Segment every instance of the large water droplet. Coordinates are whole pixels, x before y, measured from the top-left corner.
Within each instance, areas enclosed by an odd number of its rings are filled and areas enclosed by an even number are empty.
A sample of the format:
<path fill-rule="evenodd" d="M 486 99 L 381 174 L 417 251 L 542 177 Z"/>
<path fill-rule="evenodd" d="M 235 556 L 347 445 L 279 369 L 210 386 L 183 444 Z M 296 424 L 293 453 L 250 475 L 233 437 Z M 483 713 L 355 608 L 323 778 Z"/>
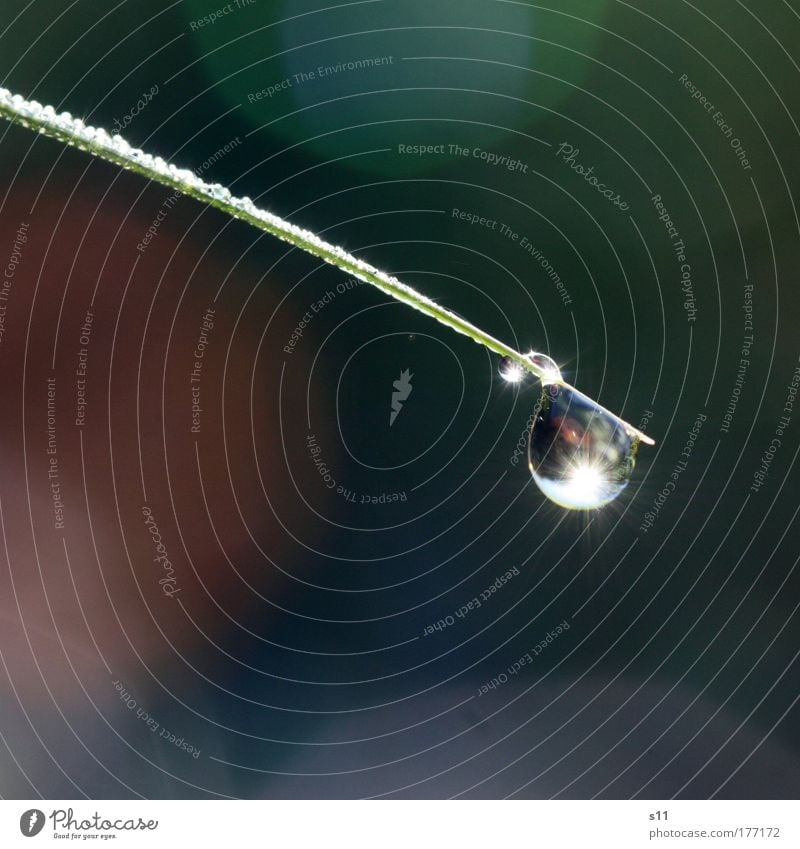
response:
<path fill-rule="evenodd" d="M 529 466 L 535 482 L 545 496 L 565 508 L 584 510 L 598 508 L 616 499 L 628 484 L 635 464 L 640 439 L 622 421 L 573 388 L 556 383 L 544 386 L 541 398 L 537 407 L 529 441 Z"/>

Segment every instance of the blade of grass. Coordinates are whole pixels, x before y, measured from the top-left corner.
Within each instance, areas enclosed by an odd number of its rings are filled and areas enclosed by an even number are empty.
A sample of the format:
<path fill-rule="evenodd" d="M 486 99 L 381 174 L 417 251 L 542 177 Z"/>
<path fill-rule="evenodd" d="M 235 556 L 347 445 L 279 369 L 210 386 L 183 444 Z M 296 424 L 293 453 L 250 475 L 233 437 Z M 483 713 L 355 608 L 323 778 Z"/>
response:
<path fill-rule="evenodd" d="M 46 136 L 96 156 L 218 209 L 301 249 L 371 285 L 397 300 L 417 310 L 501 356 L 508 358 L 540 379 L 550 377 L 547 371 L 522 354 L 396 278 L 359 259 L 341 248 L 321 239 L 313 233 L 256 206 L 249 197 L 235 197 L 225 186 L 204 182 L 194 172 L 176 166 L 130 145 L 122 137 L 91 126 L 65 112 L 57 113 L 53 107 L 26 99 L 0 87 L 0 116 Z M 648 444 L 654 444 L 652 439 L 625 422 L 627 429 Z"/>

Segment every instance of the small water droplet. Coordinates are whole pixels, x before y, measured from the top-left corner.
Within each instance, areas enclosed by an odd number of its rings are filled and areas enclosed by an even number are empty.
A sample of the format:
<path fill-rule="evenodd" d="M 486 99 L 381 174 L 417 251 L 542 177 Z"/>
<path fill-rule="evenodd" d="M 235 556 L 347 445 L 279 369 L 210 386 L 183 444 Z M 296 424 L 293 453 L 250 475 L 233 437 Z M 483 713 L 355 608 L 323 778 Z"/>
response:
<path fill-rule="evenodd" d="M 559 367 L 552 358 L 545 354 L 531 351 L 526 356 L 532 363 L 545 372 L 544 376 L 541 379 L 543 385 L 561 381 L 562 377 Z"/>
<path fill-rule="evenodd" d="M 510 357 L 503 357 L 499 366 L 499 373 L 502 379 L 510 383 L 519 383 L 529 374 L 523 366 Z"/>
<path fill-rule="evenodd" d="M 622 421 L 573 388 L 555 383 L 544 387 L 536 410 L 529 441 L 529 466 L 535 482 L 545 496 L 565 508 L 583 510 L 599 508 L 616 499 L 628 484 L 635 465 L 639 440 Z"/>

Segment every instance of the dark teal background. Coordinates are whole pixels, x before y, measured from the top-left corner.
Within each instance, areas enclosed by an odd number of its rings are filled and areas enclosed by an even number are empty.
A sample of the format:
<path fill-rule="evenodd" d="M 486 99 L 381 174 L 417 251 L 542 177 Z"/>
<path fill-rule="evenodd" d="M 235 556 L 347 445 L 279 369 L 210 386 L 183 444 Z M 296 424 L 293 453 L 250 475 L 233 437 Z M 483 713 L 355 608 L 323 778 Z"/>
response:
<path fill-rule="evenodd" d="M 2 415 L 3 601 L 0 790 L 5 797 L 412 797 L 797 798 L 799 785 L 797 531 L 800 406 L 793 412 L 762 486 L 750 489 L 778 425 L 798 360 L 798 8 L 795 2 L 506 2 L 502 0 L 370 0 L 336 5 L 259 0 L 199 29 L 191 24 L 216 9 L 205 2 L 5 2 L 0 34 L 0 84 L 110 129 L 155 85 L 159 91 L 129 124 L 126 139 L 179 164 L 195 168 L 236 138 L 240 141 L 202 173 L 384 268 L 510 344 L 551 354 L 571 382 L 653 436 L 622 499 L 599 513 L 569 514 L 544 501 L 513 452 L 537 397 L 534 387 L 517 391 L 497 381 L 496 356 L 364 285 L 337 292 L 346 275 L 184 198 L 169 212 L 145 253 L 136 248 L 170 192 L 16 127 L 0 126 L 0 261 L 10 255 L 20 221 L 31 229 L 0 349 L 8 406 Z M 80 435 L 65 412 L 58 426 L 69 518 L 63 535 L 53 530 L 44 471 L 44 378 L 58 375 L 61 410 L 70 404 L 78 328 L 97 285 L 96 336 L 92 339 L 87 428 Z M 201 316 L 217 295 L 218 318 L 203 375 L 204 431 L 191 434 L 187 376 Z M 158 516 L 182 586 L 180 605 L 160 593 L 139 511 L 146 502 Z M 121 679 L 147 714 L 202 750 L 198 759 L 156 737 L 119 698 L 113 682 Z M 541 264 L 498 230 L 459 220 L 453 209 L 503 223 L 538 247 L 570 293 L 567 304 Z M 671 241 L 651 199 L 659 194 L 684 242 L 696 314 L 691 322 Z M 740 366 L 746 285 L 752 285 L 753 345 L 729 430 L 722 428 Z M 313 433 L 336 485 L 359 495 L 405 494 L 405 500 L 363 504 L 327 488 L 306 445 Z M 556 154 L 564 143 L 630 206 L 612 205 Z M 477 693 L 565 620 L 572 625 L 506 684 Z M 650 528 L 642 525 L 679 461 L 697 416 L 706 416 L 688 460 Z M 425 633 L 513 568 L 518 573 L 480 607 L 442 630 Z M 409 368 L 414 388 L 390 429 L 392 383 Z M 315 68 L 381 57 L 383 64 L 296 82 Z M 311 319 L 293 353 L 284 351 L 293 329 L 327 291 L 337 295 Z M 521 171 L 492 166 L 471 154 L 475 148 L 522 162 Z M 746 151 L 747 169 L 713 118 L 717 111 Z M 399 145 L 444 145 L 447 153 L 416 156 L 400 153 Z M 680 80 L 684 74 L 715 107 L 708 113 Z M 292 84 L 254 102 L 247 96 L 288 79 Z"/>

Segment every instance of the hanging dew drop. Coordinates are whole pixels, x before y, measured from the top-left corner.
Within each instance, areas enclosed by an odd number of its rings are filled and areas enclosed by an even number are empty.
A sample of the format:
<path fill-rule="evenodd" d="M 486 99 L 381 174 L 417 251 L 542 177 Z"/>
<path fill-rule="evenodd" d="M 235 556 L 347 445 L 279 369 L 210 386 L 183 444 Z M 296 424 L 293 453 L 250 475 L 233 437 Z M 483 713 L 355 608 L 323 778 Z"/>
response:
<path fill-rule="evenodd" d="M 567 509 L 586 510 L 599 508 L 616 499 L 629 483 L 635 464 L 640 440 L 637 434 L 621 420 L 578 391 L 564 384 L 553 383 L 544 386 L 529 437 L 529 468 L 538 487 L 547 498 Z"/>
<path fill-rule="evenodd" d="M 546 354 L 532 351 L 523 356 L 533 366 L 533 370 L 526 369 L 520 360 L 507 356 L 501 360 L 499 371 L 501 377 L 509 383 L 518 384 L 537 375 L 542 387 L 542 394 L 536 409 L 529 439 L 529 467 L 538 488 L 548 499 L 567 509 L 586 510 L 602 507 L 617 498 L 627 485 L 633 472 L 640 438 L 634 429 L 583 394 L 564 383 L 560 369 L 554 360 Z"/>

